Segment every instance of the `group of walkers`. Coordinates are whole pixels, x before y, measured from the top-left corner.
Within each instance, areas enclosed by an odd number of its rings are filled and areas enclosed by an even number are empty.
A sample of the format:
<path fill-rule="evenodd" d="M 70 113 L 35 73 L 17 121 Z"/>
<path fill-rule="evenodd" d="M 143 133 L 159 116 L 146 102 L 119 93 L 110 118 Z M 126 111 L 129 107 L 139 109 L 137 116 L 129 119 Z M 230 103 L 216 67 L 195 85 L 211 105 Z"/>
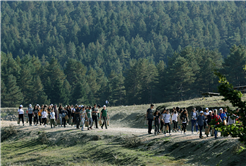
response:
<path fill-rule="evenodd" d="M 108 113 L 105 104 L 100 112 L 99 110 L 101 105 L 93 104 L 95 105 L 93 107 L 89 106 L 79 105 L 72 106 L 74 105 L 67 105 L 63 107 L 62 105 L 59 106 L 51 104 L 52 105 L 43 105 L 41 106 L 38 104 L 33 107 L 30 103 L 29 106 L 26 112 L 28 115 L 27 123 L 29 120 L 29 125 L 32 126 L 32 121 L 34 124 L 34 126 L 40 125 L 41 127 L 42 123 L 46 128 L 46 125 L 50 124 L 51 128 L 55 128 L 55 126 L 62 126 L 66 127 L 67 124 L 72 125 L 70 126 L 76 125 L 74 126 L 78 129 L 81 127 L 82 132 L 84 130 L 84 126 L 87 127 L 87 130 L 92 130 L 93 124 L 95 124 L 95 128 L 99 129 L 98 128 L 98 122 L 100 126 L 103 130 L 103 127 L 107 128 L 109 124 L 108 119 L 109 121 Z M 19 116 L 18 121 L 19 126 L 20 124 L 21 119 L 24 127 L 24 116 L 25 112 L 23 109 L 23 105 L 20 105 L 18 111 Z"/>
<path fill-rule="evenodd" d="M 212 137 L 214 135 L 216 140 L 218 138 L 217 135 L 216 125 L 223 121 L 224 125 L 227 125 L 233 124 L 237 121 L 235 120 L 239 117 L 233 116 L 235 117 L 228 116 L 227 109 L 219 108 L 219 114 L 217 109 L 213 109 L 209 110 L 207 107 L 203 113 L 203 109 L 197 110 L 194 108 L 189 117 L 188 112 L 186 108 L 173 107 L 173 109 L 169 110 L 165 108 L 164 108 L 161 113 L 159 110 L 154 111 L 154 106 L 152 103 L 147 111 L 146 116 L 148 123 L 148 134 L 153 134 L 151 133 L 152 127 L 152 123 L 154 122 L 155 129 L 155 134 L 161 134 L 161 130 L 166 137 L 166 133 L 170 133 L 168 134 L 171 135 L 171 125 L 173 124 L 172 132 L 183 132 L 185 136 L 186 134 L 186 128 L 188 124 L 191 120 L 191 133 L 194 134 L 194 126 L 196 129 L 197 134 L 200 133 L 198 138 L 203 138 L 202 134 L 203 130 L 204 127 L 205 131 L 205 134 L 208 138 L 209 132 Z M 211 127 L 210 122 L 214 119 L 215 123 L 216 123 L 213 128 Z"/>

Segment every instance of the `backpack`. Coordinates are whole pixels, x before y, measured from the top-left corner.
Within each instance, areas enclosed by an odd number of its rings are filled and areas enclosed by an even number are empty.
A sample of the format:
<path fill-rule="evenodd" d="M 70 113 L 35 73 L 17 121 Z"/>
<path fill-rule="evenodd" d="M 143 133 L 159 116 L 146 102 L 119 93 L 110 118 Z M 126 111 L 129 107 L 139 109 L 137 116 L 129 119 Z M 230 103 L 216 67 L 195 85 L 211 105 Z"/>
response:
<path fill-rule="evenodd" d="M 66 114 L 67 113 L 62 113 L 62 118 L 65 118 Z"/>

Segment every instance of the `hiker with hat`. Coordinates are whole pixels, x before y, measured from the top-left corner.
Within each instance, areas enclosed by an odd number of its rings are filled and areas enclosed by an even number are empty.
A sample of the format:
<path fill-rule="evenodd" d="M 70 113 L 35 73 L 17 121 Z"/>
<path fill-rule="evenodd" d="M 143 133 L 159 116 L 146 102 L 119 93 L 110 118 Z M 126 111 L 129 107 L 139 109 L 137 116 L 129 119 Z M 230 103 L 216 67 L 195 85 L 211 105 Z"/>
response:
<path fill-rule="evenodd" d="M 219 111 L 220 111 L 219 115 L 222 120 L 222 121 L 226 120 L 227 116 L 225 115 L 227 114 L 223 112 L 223 108 L 220 108 Z"/>
<path fill-rule="evenodd" d="M 198 126 L 199 124 L 200 136 L 198 136 L 202 139 L 203 138 L 202 133 L 204 123 L 205 119 L 203 111 L 201 109 L 200 114 L 197 118 Z"/>
<path fill-rule="evenodd" d="M 31 104 L 30 103 L 27 111 L 28 111 L 29 127 L 30 126 L 32 126 L 32 121 L 33 113 L 33 109 Z"/>
<path fill-rule="evenodd" d="M 227 116 L 225 112 L 223 112 L 223 108 L 220 108 L 219 111 L 220 111 L 219 115 L 224 125 L 227 125 Z"/>
<path fill-rule="evenodd" d="M 154 110 L 154 106 L 155 105 L 151 104 L 149 109 L 147 111 L 146 115 L 148 122 L 148 134 L 153 134 L 151 132 L 152 128 L 152 124 L 154 116 L 153 117 Z"/>
<path fill-rule="evenodd" d="M 23 105 L 20 105 L 18 110 L 19 118 L 19 126 L 20 124 L 20 119 L 22 119 L 23 127 L 24 125 L 24 110 L 22 109 L 23 107 Z"/>

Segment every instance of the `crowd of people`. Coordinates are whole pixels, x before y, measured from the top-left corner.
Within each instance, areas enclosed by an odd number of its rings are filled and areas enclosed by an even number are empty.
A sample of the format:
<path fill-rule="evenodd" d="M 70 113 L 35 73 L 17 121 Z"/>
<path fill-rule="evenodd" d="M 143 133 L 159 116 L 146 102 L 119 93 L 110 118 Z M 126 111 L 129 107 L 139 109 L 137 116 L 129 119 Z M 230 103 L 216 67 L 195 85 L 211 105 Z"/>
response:
<path fill-rule="evenodd" d="M 100 112 L 100 105 L 94 104 L 95 105 L 93 107 L 89 106 L 79 105 L 72 106 L 74 105 L 67 105 L 63 107 L 62 105 L 59 106 L 51 104 L 49 105 L 41 105 L 41 106 L 38 104 L 33 107 L 30 103 L 27 110 L 26 111 L 27 116 L 28 114 L 27 123 L 29 120 L 29 124 L 31 127 L 33 123 L 35 127 L 36 126 L 39 125 L 43 125 L 45 128 L 49 123 L 51 128 L 55 128 L 56 126 L 65 127 L 68 125 L 74 126 L 78 129 L 81 127 L 82 132 L 86 126 L 88 130 L 92 130 L 93 125 L 95 124 L 95 128 L 98 128 L 98 122 L 102 130 L 105 125 L 106 130 L 110 122 L 108 122 L 109 118 L 107 110 L 105 104 L 103 107 Z M 23 105 L 20 105 L 18 111 L 19 116 L 18 121 L 19 126 L 21 120 L 24 127 L 24 116 L 25 112 L 23 108 Z"/>
<path fill-rule="evenodd" d="M 173 107 L 173 109 L 168 109 L 164 108 L 162 111 L 158 110 L 154 110 L 154 106 L 152 103 L 147 111 L 146 116 L 148 124 L 148 134 L 153 134 L 151 133 L 153 122 L 155 127 L 154 129 L 156 136 L 162 132 L 166 136 L 168 132 L 170 136 L 172 132 L 178 132 L 182 133 L 186 136 L 187 126 L 189 122 L 191 125 L 191 133 L 194 134 L 194 129 L 201 139 L 202 137 L 203 129 L 205 130 L 205 134 L 208 138 L 209 134 L 212 136 L 214 135 L 216 140 L 218 133 L 215 126 L 222 122 L 226 125 L 229 125 L 235 123 L 238 117 L 234 116 L 235 117 L 228 116 L 227 109 L 219 108 L 219 114 L 217 109 L 212 109 L 206 108 L 204 113 L 202 109 L 198 110 L 194 107 L 190 117 L 186 108 Z M 33 122 L 34 126 L 41 125 L 45 126 L 49 124 L 51 128 L 55 128 L 56 126 L 65 127 L 68 125 L 74 126 L 78 129 L 81 127 L 82 132 L 86 126 L 88 130 L 92 130 L 93 125 L 98 129 L 99 124 L 102 129 L 105 125 L 106 130 L 109 124 L 108 119 L 109 119 L 108 112 L 105 104 L 100 112 L 100 105 L 94 104 L 94 106 L 74 105 L 76 106 L 71 105 L 61 106 L 57 107 L 57 105 L 44 105 L 40 106 L 39 104 L 35 105 L 34 109 L 30 103 L 26 112 L 28 115 L 27 122 L 29 119 L 29 124 L 31 127 Z M 18 122 L 19 126 L 21 119 L 24 127 L 24 116 L 25 112 L 22 105 L 20 105 L 18 111 L 19 117 Z M 211 128 L 210 122 L 215 119 L 216 124 Z"/>
<path fill-rule="evenodd" d="M 147 111 L 146 116 L 148 124 L 148 134 L 153 134 L 151 133 L 153 122 L 155 127 L 154 130 L 157 135 L 161 133 L 162 131 L 165 136 L 168 132 L 170 136 L 171 134 L 171 126 L 173 123 L 172 131 L 175 132 L 183 132 L 185 136 L 187 130 L 186 130 L 188 123 L 191 123 L 191 133 L 194 134 L 194 128 L 196 129 L 196 133 L 199 134 L 199 138 L 203 139 L 202 133 L 204 128 L 205 130 L 205 134 L 208 138 L 209 134 L 213 137 L 214 135 L 216 140 L 217 138 L 218 132 L 216 129 L 216 125 L 219 125 L 220 121 L 221 122 L 225 125 L 230 125 L 235 123 L 238 117 L 234 115 L 233 116 L 229 116 L 227 112 L 227 108 L 220 108 L 219 110 L 219 114 L 217 109 L 213 109 L 209 110 L 209 108 L 206 108 L 204 112 L 203 109 L 197 110 L 194 108 L 189 117 L 188 112 L 186 108 L 173 107 L 173 109 L 169 110 L 165 108 L 160 112 L 159 110 L 154 110 L 154 106 L 152 103 Z M 211 127 L 210 123 L 214 118 L 216 124 L 212 127 Z M 239 109 L 236 110 L 239 111 Z"/>

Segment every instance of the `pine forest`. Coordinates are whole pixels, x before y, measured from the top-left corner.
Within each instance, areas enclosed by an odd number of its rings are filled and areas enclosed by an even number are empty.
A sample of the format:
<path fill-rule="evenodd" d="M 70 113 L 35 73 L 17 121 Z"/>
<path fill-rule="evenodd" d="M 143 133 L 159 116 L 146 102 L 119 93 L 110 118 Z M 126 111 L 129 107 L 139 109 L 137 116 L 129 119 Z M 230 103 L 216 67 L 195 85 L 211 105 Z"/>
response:
<path fill-rule="evenodd" d="M 103 1 L 99 2 L 95 1 L 90 2 L 86 1 L 1 1 L 1 107 L 14 107 L 19 105 L 36 104 L 92 104 L 96 103 L 103 104 L 107 99 L 113 105 L 124 105 L 157 103 L 183 100 L 200 97 L 202 92 L 217 92 L 218 79 L 214 74 L 214 70 L 220 71 L 235 86 L 246 85 L 245 73 L 246 57 L 246 1 L 239 1 L 211 2 L 207 1 L 187 2 L 145 1 L 141 2 L 133 1 Z"/>

